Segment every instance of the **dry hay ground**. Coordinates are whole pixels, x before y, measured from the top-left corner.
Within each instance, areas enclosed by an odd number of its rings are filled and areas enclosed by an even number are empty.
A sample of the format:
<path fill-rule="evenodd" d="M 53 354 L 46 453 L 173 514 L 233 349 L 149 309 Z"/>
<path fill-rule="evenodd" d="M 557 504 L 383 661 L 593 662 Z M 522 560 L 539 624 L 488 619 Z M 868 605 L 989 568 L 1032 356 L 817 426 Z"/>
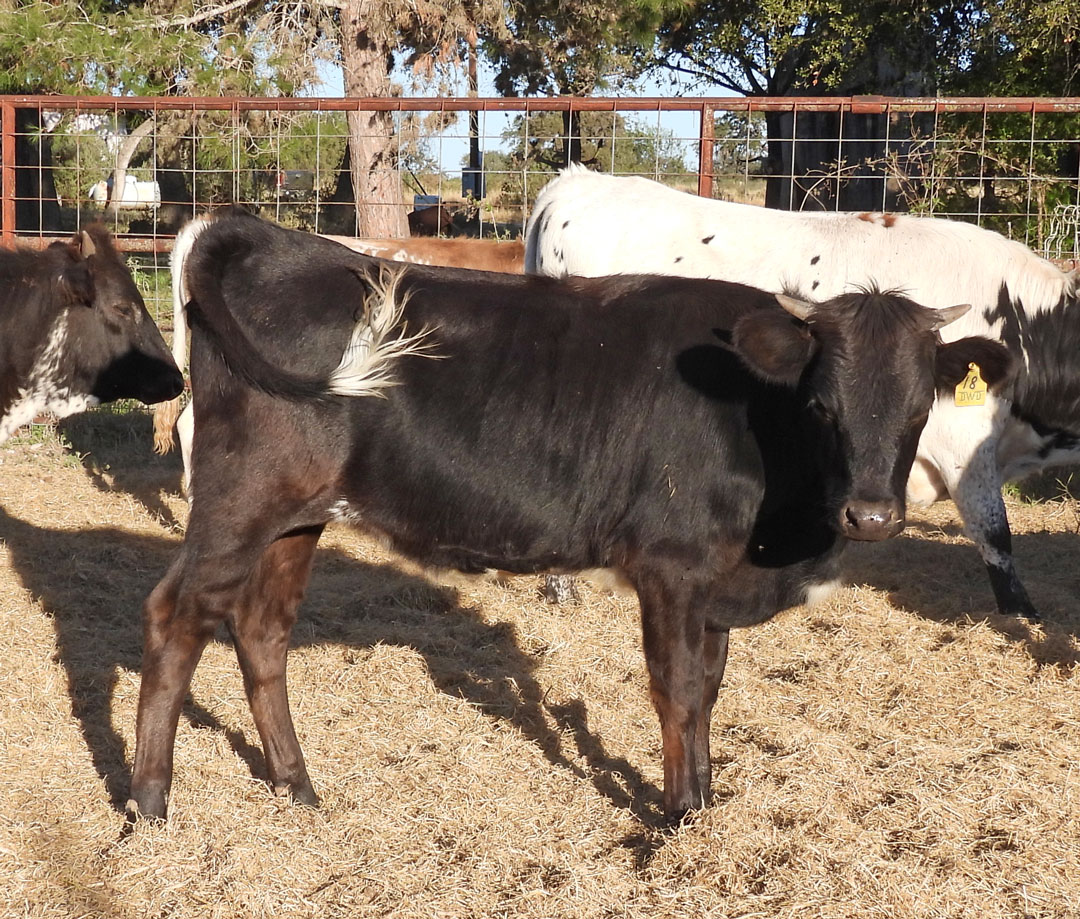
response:
<path fill-rule="evenodd" d="M 1080 917 L 1079 520 L 1072 501 L 1011 505 L 1020 562 L 1047 622 L 1038 628 L 992 615 L 987 581 L 949 503 L 917 517 L 907 537 L 850 553 L 852 586 L 815 611 L 795 610 L 764 626 L 736 633 L 726 682 L 714 717 L 715 803 L 673 832 L 660 826 L 660 734 L 646 691 L 635 602 L 586 587 L 582 604 L 559 610 L 539 602 L 536 579 L 441 586 L 406 571 L 380 547 L 341 528 L 327 532 L 294 638 L 289 681 L 298 731 L 324 807 L 312 811 L 272 796 L 232 650 L 223 640 L 210 645 L 197 672 L 180 726 L 170 822 L 121 834 L 139 682 L 140 604 L 175 552 L 185 514 L 176 459 L 150 456 L 147 417 L 96 414 L 66 425 L 69 450 L 50 440 L 0 448 L 0 706 L 0 915 L 43 917 L 782 917 Z"/>

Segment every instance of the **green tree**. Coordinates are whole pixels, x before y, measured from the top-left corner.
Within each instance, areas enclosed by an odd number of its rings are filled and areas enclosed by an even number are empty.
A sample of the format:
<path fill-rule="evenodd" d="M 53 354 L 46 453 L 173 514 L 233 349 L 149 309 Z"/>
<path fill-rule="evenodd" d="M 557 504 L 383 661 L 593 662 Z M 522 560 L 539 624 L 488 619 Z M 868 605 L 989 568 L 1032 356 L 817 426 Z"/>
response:
<path fill-rule="evenodd" d="M 1080 7 L 1070 0 L 989 0 L 979 5 L 980 15 L 970 36 L 963 67 L 942 67 L 941 85 L 946 92 L 960 94 L 1025 96 L 1071 96 L 1080 91 Z"/>
<path fill-rule="evenodd" d="M 197 95 L 292 95 L 314 84 L 320 63 L 332 61 L 342 66 L 348 95 L 385 97 L 399 92 L 389 81 L 396 55 L 419 76 L 428 77 L 464 59 L 469 38 L 480 25 L 497 37 L 502 19 L 502 5 L 490 0 L 420 0 L 407 4 L 389 0 L 221 0 L 209 6 L 199 0 L 145 0 L 139 3 L 102 0 L 58 4 L 48 0 L 0 0 L 0 86 L 10 92 L 65 92 Z M 347 180 L 340 196 L 356 200 L 355 228 L 367 235 L 404 235 L 405 211 L 398 177 L 394 119 L 390 113 L 350 113 Z M 196 114 L 172 117 L 155 127 L 156 154 L 167 166 L 164 178 L 179 181 L 193 167 L 183 139 L 193 133 Z M 182 189 L 162 187 L 166 196 L 181 200 Z M 239 132 L 256 137 L 242 125 Z M 128 127 L 138 129 L 136 117 Z"/>
<path fill-rule="evenodd" d="M 1076 91 L 1080 62 L 1080 8 L 1069 0 L 956 0 L 935 3 L 901 0 L 742 0 L 718 5 L 699 0 L 663 22 L 655 49 L 642 48 L 642 64 L 748 96 L 805 96 L 875 93 L 900 96 L 965 95 L 1067 95 Z M 979 157 L 979 139 L 987 129 L 975 115 L 933 123 L 923 115 L 889 126 L 890 144 L 887 148 L 878 140 L 885 136 L 884 116 L 820 113 L 799 113 L 797 123 L 789 113 L 766 113 L 767 152 L 762 169 L 767 178 L 766 203 L 780 207 L 891 207 L 935 200 L 946 207 L 948 195 L 961 210 L 960 199 L 978 194 L 982 207 L 1009 209 L 1006 179 L 1028 166 L 1031 148 L 996 146 L 996 156 L 980 163 L 985 182 L 968 186 L 932 184 L 928 178 L 962 164 L 942 161 L 925 141 L 931 130 L 949 137 L 948 157 Z M 1034 155 L 1038 166 L 1077 177 L 1077 149 L 1042 142 Z M 988 128 L 994 141 L 1028 134 L 1032 124 L 1004 117 Z M 1075 119 L 1042 122 L 1056 137 L 1076 137 Z"/>
<path fill-rule="evenodd" d="M 485 51 L 496 67 L 495 88 L 506 96 L 565 95 L 591 95 L 633 75 L 637 66 L 636 55 L 642 47 L 651 47 L 663 18 L 687 6 L 687 0 L 636 0 L 632 5 L 611 0 L 523 0 L 508 7 L 509 17 L 503 32 L 485 35 Z M 576 139 L 583 135 L 575 113 L 565 112 L 562 135 L 570 140 L 564 152 L 563 164 L 580 161 L 583 155 Z"/>
<path fill-rule="evenodd" d="M 963 0 L 943 4 L 906 0 L 741 0 L 720 4 L 696 0 L 677 15 L 668 17 L 659 29 L 656 54 L 647 62 L 745 96 L 766 96 L 843 94 L 891 86 L 907 95 L 935 88 L 939 60 L 957 61 L 982 14 L 976 4 Z"/>
<path fill-rule="evenodd" d="M 1080 117 L 1074 114 L 992 114 L 956 114 L 938 123 L 938 134 L 945 133 L 947 141 L 933 157 L 934 172 L 939 175 L 975 174 L 981 177 L 977 182 L 937 182 L 932 188 L 920 187 L 923 202 L 947 211 L 970 210 L 976 195 L 983 223 L 1042 244 L 1055 208 L 1080 202 Z M 940 76 L 943 93 L 970 96 L 1071 96 L 1080 91 L 1080 7 L 1064 0 L 991 0 L 980 5 L 981 17 L 971 35 L 961 66 L 943 67 Z"/>
<path fill-rule="evenodd" d="M 676 16 L 668 16 L 658 32 L 657 47 L 643 51 L 642 66 L 664 69 L 707 86 L 716 86 L 748 96 L 816 96 L 836 94 L 879 93 L 906 96 L 936 93 L 938 60 L 959 60 L 978 15 L 977 7 L 965 0 L 942 4 L 903 0 L 739 0 L 721 5 L 697 0 Z M 797 121 L 788 113 L 770 112 L 765 115 L 768 141 L 763 171 L 768 178 L 766 201 L 771 207 L 882 207 L 881 190 L 885 178 L 881 169 L 867 165 L 862 171 L 866 180 L 823 180 L 823 176 L 850 174 L 852 164 L 883 162 L 885 152 L 871 142 L 885 133 L 882 115 L 838 116 L 832 113 L 801 114 Z M 849 161 L 835 164 L 837 137 L 846 139 Z"/>

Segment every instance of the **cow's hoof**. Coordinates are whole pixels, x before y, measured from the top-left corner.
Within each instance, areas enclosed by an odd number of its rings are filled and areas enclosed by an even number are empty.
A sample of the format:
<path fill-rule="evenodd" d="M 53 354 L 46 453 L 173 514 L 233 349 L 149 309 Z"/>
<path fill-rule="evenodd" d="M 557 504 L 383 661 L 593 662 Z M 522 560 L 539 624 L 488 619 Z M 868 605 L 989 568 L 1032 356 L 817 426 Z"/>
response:
<path fill-rule="evenodd" d="M 320 800 L 309 781 L 306 780 L 300 783 L 274 786 L 274 794 L 280 796 L 289 796 L 293 802 L 316 810 L 320 804 Z"/>
<path fill-rule="evenodd" d="M 1014 615 L 1027 620 L 1032 623 L 1040 623 L 1042 620 L 1040 613 L 1029 603 L 1015 611 Z"/>
<path fill-rule="evenodd" d="M 1005 602 L 999 603 L 999 614 L 1024 619 L 1032 623 L 1038 623 L 1042 621 L 1041 615 L 1026 596 L 1020 597 L 1012 597 Z"/>
<path fill-rule="evenodd" d="M 162 792 L 153 792 L 138 795 L 128 799 L 125 806 L 125 814 L 127 822 L 131 824 L 138 822 L 165 822 L 167 811 L 166 795 Z"/>

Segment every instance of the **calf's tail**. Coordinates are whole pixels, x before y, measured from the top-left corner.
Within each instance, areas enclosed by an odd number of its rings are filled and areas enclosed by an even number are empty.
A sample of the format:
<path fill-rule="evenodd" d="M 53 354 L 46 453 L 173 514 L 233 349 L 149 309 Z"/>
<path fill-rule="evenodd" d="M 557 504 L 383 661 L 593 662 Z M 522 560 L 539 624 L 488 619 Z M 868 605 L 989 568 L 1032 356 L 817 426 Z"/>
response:
<path fill-rule="evenodd" d="M 356 272 L 366 289 L 359 317 L 337 368 L 327 377 L 308 376 L 287 370 L 268 361 L 251 341 L 231 312 L 222 294 L 219 274 L 205 271 L 189 278 L 191 298 L 187 305 L 189 323 L 207 335 L 211 345 L 221 356 L 230 372 L 255 388 L 275 397 L 299 401 L 333 402 L 338 398 L 378 395 L 394 384 L 393 365 L 396 360 L 407 355 L 434 357 L 428 345 L 428 330 L 407 336 L 402 314 L 410 294 L 401 290 L 402 268 L 383 268 L 375 278 Z"/>
<path fill-rule="evenodd" d="M 213 222 L 213 217 L 201 216 L 189 222 L 175 238 L 170 263 L 173 323 L 172 355 L 177 366 L 183 373 L 187 365 L 187 321 L 184 308 L 187 298 L 187 290 L 183 276 L 188 256 L 197 236 Z M 169 453 L 174 443 L 173 432 L 181 411 L 181 395 L 169 401 L 158 403 L 153 414 L 154 440 L 154 451 L 159 454 Z"/>

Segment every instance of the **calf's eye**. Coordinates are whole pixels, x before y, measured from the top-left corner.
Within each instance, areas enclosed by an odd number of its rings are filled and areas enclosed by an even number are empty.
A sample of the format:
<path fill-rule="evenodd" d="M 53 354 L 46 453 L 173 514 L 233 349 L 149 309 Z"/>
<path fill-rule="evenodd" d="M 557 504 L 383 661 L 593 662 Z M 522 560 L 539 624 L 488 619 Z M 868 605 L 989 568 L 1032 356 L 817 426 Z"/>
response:
<path fill-rule="evenodd" d="M 836 421 L 836 416 L 831 410 L 816 398 L 811 398 L 808 403 L 808 407 L 814 415 L 824 422 L 831 424 Z"/>

